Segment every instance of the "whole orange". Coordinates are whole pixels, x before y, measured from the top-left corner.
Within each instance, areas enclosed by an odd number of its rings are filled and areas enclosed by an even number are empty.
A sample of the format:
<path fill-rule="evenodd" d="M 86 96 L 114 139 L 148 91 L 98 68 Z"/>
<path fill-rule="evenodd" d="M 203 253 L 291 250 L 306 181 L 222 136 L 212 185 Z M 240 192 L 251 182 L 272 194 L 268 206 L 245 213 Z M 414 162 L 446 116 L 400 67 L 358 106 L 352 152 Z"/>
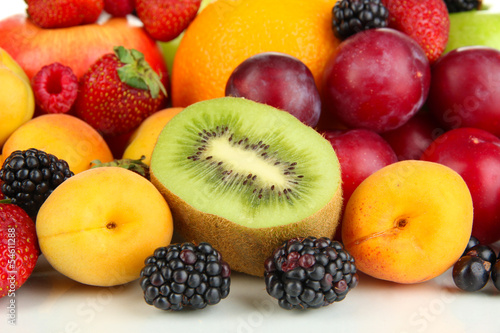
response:
<path fill-rule="evenodd" d="M 332 10 L 336 0 L 219 0 L 210 4 L 195 18 L 186 31 L 175 56 L 172 73 L 172 101 L 174 106 L 185 107 L 195 102 L 224 96 L 226 83 L 233 70 L 247 58 L 258 53 L 271 51 L 287 53 L 303 61 L 309 68 L 313 74 L 319 89 L 321 89 L 322 74 L 327 61 L 340 42 L 334 35 L 332 28 Z"/>

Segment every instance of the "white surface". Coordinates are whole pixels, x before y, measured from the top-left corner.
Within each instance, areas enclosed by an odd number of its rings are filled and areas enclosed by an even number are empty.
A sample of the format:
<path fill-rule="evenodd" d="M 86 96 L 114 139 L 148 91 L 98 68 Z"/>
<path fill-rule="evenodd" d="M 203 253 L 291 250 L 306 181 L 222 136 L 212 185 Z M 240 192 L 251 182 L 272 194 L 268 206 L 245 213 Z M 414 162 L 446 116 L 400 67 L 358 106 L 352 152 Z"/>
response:
<path fill-rule="evenodd" d="M 433 332 L 440 333 L 449 332 L 458 333 L 473 332 L 500 333 L 500 320 L 497 313 L 500 309 L 500 294 L 490 283 L 483 291 L 475 293 L 464 293 L 454 288 L 450 271 L 431 281 L 416 285 L 402 285 L 376 280 L 361 274 L 359 286 L 349 293 L 344 301 L 317 310 L 305 311 L 286 311 L 279 308 L 276 301 L 266 294 L 263 279 L 233 272 L 230 296 L 218 304 L 199 311 L 190 311 L 178 313 L 163 312 L 146 304 L 137 281 L 126 285 L 112 288 L 99 288 L 79 284 L 55 272 L 42 256 L 32 276 L 21 289 L 16 292 L 15 301 L 16 326 L 8 325 L 8 307 L 11 298 L 5 297 L 0 300 L 0 332 L 93 332 L 234 332 L 241 333 L 264 332 L 311 332 L 316 329 L 326 332 L 396 332 L 400 333 Z M 0 4 L 0 19 L 15 13 L 22 13 L 25 9 L 24 0 L 2 0 Z"/>

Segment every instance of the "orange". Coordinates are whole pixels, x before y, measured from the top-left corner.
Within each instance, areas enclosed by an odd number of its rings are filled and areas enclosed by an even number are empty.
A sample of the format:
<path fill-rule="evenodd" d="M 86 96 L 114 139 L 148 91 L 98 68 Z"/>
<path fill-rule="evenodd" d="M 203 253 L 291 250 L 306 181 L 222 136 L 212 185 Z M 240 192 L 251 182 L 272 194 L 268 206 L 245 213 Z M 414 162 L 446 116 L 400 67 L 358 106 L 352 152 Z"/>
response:
<path fill-rule="evenodd" d="M 172 73 L 172 100 L 174 106 L 185 107 L 195 102 L 224 96 L 226 83 L 234 68 L 250 56 L 263 52 L 271 51 L 286 53 L 296 57 L 305 63 L 314 75 L 317 85 L 320 90 L 325 64 L 340 42 L 334 35 L 332 28 L 332 10 L 336 0 L 219 0 L 210 4 L 195 18 L 186 31 L 175 56 Z"/>

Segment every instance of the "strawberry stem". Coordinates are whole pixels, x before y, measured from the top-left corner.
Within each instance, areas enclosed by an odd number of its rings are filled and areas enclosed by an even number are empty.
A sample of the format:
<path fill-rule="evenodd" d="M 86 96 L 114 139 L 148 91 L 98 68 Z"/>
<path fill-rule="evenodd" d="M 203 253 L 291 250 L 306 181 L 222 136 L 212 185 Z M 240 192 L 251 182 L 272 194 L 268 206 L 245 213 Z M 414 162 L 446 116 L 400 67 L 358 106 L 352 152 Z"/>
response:
<path fill-rule="evenodd" d="M 166 90 L 159 76 L 151 67 L 144 57 L 143 53 L 134 49 L 127 49 L 122 46 L 118 46 L 114 48 L 115 55 L 125 65 L 117 69 L 118 75 L 121 81 L 134 88 L 144 90 L 148 90 L 153 98 L 157 98 L 160 92 L 167 96 Z"/>

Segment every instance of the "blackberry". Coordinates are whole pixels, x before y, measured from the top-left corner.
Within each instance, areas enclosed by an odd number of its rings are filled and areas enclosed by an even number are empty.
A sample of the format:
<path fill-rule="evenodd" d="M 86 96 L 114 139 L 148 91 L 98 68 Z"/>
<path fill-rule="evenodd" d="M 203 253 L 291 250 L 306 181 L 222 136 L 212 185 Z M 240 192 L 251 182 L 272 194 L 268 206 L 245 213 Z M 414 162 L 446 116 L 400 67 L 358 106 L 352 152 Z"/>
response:
<path fill-rule="evenodd" d="M 358 32 L 369 29 L 387 27 L 389 13 L 386 7 L 382 4 L 380 0 L 338 0 L 335 4 L 332 10 L 332 27 L 336 36 L 341 39 L 345 39 Z"/>
<path fill-rule="evenodd" d="M 469 11 L 480 9 L 482 2 L 482 0 L 444 0 L 447 7 L 449 13 L 451 13 Z"/>
<path fill-rule="evenodd" d="M 230 288 L 230 266 L 222 260 L 221 254 L 208 243 L 201 243 L 197 245 L 187 242 L 180 244 L 174 244 L 156 249 L 154 253 L 145 260 L 145 266 L 141 271 L 140 283 L 146 303 L 162 310 L 202 309 L 209 305 L 217 304 L 229 294 Z"/>
<path fill-rule="evenodd" d="M 295 238 L 284 242 L 265 262 L 265 279 L 266 289 L 269 295 L 277 299 L 280 306 L 285 309 L 298 309 L 317 308 L 341 301 L 346 297 L 347 293 L 357 285 L 358 279 L 354 258 L 344 249 L 341 243 L 325 238 L 306 237 L 308 238 Z"/>
<path fill-rule="evenodd" d="M 67 162 L 53 155 L 34 148 L 22 151 L 18 150 L 13 152 L 6 158 L 0 171 L 0 178 L 3 182 L 1 189 L 6 198 L 10 199 L 12 203 L 18 205 L 27 212 L 30 217 L 35 218 L 37 213 L 41 206 L 54 189 L 67 179 L 74 175 L 70 170 Z"/>

